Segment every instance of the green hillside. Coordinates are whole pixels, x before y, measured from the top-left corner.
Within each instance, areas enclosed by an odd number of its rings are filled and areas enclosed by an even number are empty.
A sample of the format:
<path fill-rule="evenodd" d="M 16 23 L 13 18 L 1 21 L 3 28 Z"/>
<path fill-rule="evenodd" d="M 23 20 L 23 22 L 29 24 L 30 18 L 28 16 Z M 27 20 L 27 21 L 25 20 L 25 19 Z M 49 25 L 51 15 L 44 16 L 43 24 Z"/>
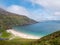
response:
<path fill-rule="evenodd" d="M 37 22 L 25 16 L 20 15 L 8 12 L 3 9 L 0 8 L 0 29 L 5 29 L 12 28 L 12 26 L 17 26 L 18 25 L 19 26 L 26 25 L 30 24 L 35 23 Z"/>
<path fill-rule="evenodd" d="M 56 31 L 58 32 L 55 32 L 51 34 L 41 38 L 41 39 L 38 40 L 32 43 L 32 45 L 60 45 L 60 31 Z"/>
<path fill-rule="evenodd" d="M 53 33 L 43 37 L 37 40 L 31 39 L 26 39 L 20 38 L 18 37 L 17 39 L 17 37 L 11 40 L 9 40 L 9 39 L 11 35 L 11 34 L 6 32 L 6 29 L 9 29 L 13 27 L 11 26 L 22 26 L 35 23 L 37 22 L 25 16 L 20 15 L 8 12 L 0 8 L 0 45 L 60 45 L 60 31 L 57 31 Z M 4 39 L 7 38 L 6 40 Z M 2 36 L 1 34 L 2 32 Z M 2 39 L 1 40 L 1 38 L 2 38 Z"/>
<path fill-rule="evenodd" d="M 55 32 L 49 35 L 45 36 L 40 39 L 37 40 L 29 39 L 17 38 L 16 38 L 12 40 L 0 40 L 0 45 L 60 45 L 60 31 L 56 31 L 58 32 Z"/>

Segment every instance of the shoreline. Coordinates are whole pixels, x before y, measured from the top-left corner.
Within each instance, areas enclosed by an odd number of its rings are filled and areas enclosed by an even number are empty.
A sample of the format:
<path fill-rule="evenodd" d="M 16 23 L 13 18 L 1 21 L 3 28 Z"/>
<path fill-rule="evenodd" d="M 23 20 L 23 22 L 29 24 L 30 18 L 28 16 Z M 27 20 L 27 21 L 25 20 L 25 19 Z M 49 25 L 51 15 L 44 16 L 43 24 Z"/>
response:
<path fill-rule="evenodd" d="M 31 35 L 20 32 L 17 31 L 13 29 L 8 29 L 7 32 L 13 34 L 11 35 L 17 36 L 21 38 L 30 39 L 40 39 L 41 37 Z"/>

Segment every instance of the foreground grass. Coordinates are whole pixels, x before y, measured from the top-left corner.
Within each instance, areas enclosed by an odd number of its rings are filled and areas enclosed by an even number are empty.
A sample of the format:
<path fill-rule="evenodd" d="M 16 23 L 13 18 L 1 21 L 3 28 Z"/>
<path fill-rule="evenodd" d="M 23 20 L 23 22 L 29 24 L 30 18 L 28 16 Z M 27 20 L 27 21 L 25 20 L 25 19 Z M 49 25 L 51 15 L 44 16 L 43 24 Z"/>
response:
<path fill-rule="evenodd" d="M 60 45 L 60 31 L 57 31 L 49 35 L 45 36 L 40 39 L 39 39 L 31 44 L 34 45 Z"/>
<path fill-rule="evenodd" d="M 37 39 L 25 39 L 18 37 L 16 37 L 11 40 L 0 40 L 0 45 L 60 45 L 60 31 L 56 31 L 58 32 L 55 32 L 49 35 L 45 36 L 40 39 L 36 40 Z M 5 35 L 1 36 L 5 38 L 6 34 L 9 34 L 5 32 L 6 33 L 2 33 Z M 6 36 L 9 37 L 9 36 L 10 35 Z"/>
<path fill-rule="evenodd" d="M 19 38 L 15 38 L 12 40 L 0 40 L 0 45 L 31 45 L 31 41 L 32 42 L 36 41 L 33 39 L 25 39 Z"/>
<path fill-rule="evenodd" d="M 11 34 L 12 33 L 7 33 L 6 30 L 0 30 L 0 38 L 10 38 Z"/>
<path fill-rule="evenodd" d="M 32 44 L 30 43 L 35 41 L 35 39 L 26 39 L 18 37 L 16 37 L 15 36 L 11 34 L 6 32 L 6 30 L 0 30 L 0 31 L 2 35 L 0 35 L 0 38 L 6 39 L 5 38 L 9 39 L 7 40 L 0 40 L 0 45 L 30 45 Z M 12 35 L 14 37 L 16 38 L 14 38 L 11 40 L 9 40 L 11 37 L 12 39 Z"/>

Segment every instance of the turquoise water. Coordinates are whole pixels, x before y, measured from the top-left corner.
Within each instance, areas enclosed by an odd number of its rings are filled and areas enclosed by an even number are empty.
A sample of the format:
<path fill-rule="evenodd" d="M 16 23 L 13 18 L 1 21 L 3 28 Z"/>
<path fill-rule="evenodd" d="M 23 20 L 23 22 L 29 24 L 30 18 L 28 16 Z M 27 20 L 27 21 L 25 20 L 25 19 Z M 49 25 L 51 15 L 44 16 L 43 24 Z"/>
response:
<path fill-rule="evenodd" d="M 31 24 L 33 25 L 21 26 L 16 26 L 12 28 L 20 32 L 23 32 L 24 33 L 33 35 L 38 36 L 44 36 L 51 33 L 56 31 L 59 30 L 60 30 L 60 23 L 58 22 L 39 22 L 41 23 Z"/>

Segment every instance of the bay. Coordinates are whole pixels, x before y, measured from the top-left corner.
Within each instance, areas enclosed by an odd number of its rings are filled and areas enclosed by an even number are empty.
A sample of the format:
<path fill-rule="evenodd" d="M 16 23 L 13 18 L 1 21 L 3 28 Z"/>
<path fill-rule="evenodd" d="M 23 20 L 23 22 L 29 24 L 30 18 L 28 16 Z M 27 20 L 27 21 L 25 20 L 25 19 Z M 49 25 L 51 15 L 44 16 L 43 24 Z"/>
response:
<path fill-rule="evenodd" d="M 42 22 L 30 25 L 22 26 L 14 26 L 13 29 L 15 29 L 17 31 L 21 32 L 32 35 L 37 36 L 44 36 L 54 32 L 60 30 L 60 22 L 58 21 L 46 21 Z"/>

